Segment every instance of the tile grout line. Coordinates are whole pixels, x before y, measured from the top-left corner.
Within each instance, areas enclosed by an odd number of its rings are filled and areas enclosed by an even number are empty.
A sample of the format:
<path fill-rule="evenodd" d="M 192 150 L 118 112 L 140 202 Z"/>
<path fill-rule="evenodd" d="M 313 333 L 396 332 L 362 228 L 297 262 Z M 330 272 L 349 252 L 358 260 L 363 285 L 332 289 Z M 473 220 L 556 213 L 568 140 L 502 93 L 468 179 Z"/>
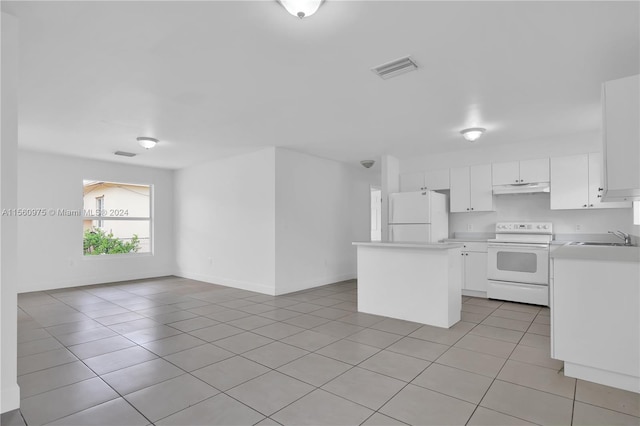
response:
<path fill-rule="evenodd" d="M 331 308 L 331 306 L 335 306 L 336 304 L 340 304 L 347 301 L 340 301 L 333 305 L 315 305 L 321 307 L 314 311 L 308 312 L 304 312 L 300 313 L 294 317 L 286 319 L 280 320 L 275 320 L 274 324 L 278 322 L 288 324 L 283 321 L 285 321 L 299 316 L 306 315 L 310 315 L 325 319 L 328 322 L 337 322 L 345 324 L 353 325 L 354 326 L 361 327 L 362 329 L 358 331 L 352 333 L 340 338 L 336 341 L 316 349 L 309 353 L 315 353 L 325 347 L 337 342 L 341 340 L 345 340 L 360 344 L 363 344 L 367 346 L 371 346 L 364 343 L 359 342 L 352 340 L 350 340 L 349 337 L 360 332 L 368 329 L 382 332 L 389 333 L 389 331 L 377 329 L 372 327 L 380 322 L 384 321 L 384 318 L 376 323 L 371 324 L 367 326 L 362 326 L 358 324 L 355 324 L 344 321 L 341 321 L 341 319 L 354 314 L 357 314 L 357 311 L 348 311 L 344 309 L 338 308 Z M 500 370 L 501 371 L 503 370 L 506 364 L 509 360 L 515 350 L 520 344 L 524 337 L 529 331 L 534 324 L 545 325 L 548 325 L 546 324 L 535 323 L 536 319 L 545 315 L 540 314 L 544 311 L 540 310 L 538 312 L 530 322 L 529 320 L 529 325 L 522 335 L 515 344 L 514 349 L 512 349 L 509 355 L 506 359 Z M 313 312 L 315 312 L 326 308 L 335 309 L 339 309 L 344 311 L 345 315 L 341 316 L 334 319 L 323 317 L 317 315 L 313 315 Z M 240 308 L 229 308 L 225 307 L 225 309 L 229 309 L 242 312 L 248 315 L 245 317 L 255 316 L 259 316 L 263 318 L 269 318 L 267 317 L 262 317 L 261 314 L 265 312 L 269 312 L 274 311 L 280 309 L 286 309 L 286 307 L 280 307 L 273 305 L 268 305 L 262 302 L 256 302 L 250 301 L 258 305 L 262 304 L 274 308 L 269 311 L 266 311 L 258 313 L 253 313 L 244 311 Z M 368 358 L 370 358 L 374 356 L 384 350 L 394 351 L 388 349 L 389 347 L 394 345 L 396 342 L 408 337 L 413 331 L 408 334 L 400 334 L 393 332 L 390 333 L 400 337 L 396 340 L 383 348 L 374 347 L 379 350 Z M 315 327 L 310 328 L 304 327 L 298 332 L 288 336 L 283 337 L 279 339 L 273 340 L 288 345 L 290 344 L 282 342 L 283 339 L 300 334 L 306 331 L 315 331 L 314 329 L 321 326 L 322 324 Z M 482 321 L 480 323 L 476 323 L 473 327 L 452 344 L 447 346 L 450 348 L 455 346 L 460 340 L 473 331 L 476 327 L 482 323 Z M 296 301 L 299 303 L 308 303 L 313 304 L 313 300 L 321 299 L 323 298 L 327 298 L 331 299 L 331 293 L 326 295 L 318 296 L 313 299 L 304 301 Z M 269 344 L 274 343 L 272 342 L 253 348 L 240 354 L 236 354 L 232 351 L 230 352 L 234 353 L 234 356 L 242 356 L 242 354 L 253 350 L 258 349 Z M 163 302 L 158 306 L 168 306 L 175 305 L 179 303 L 186 303 L 189 301 L 180 301 L 182 302 L 168 303 Z M 218 339 L 210 342 L 206 341 L 203 341 L 202 345 L 209 344 L 219 347 L 215 345 L 215 341 L 225 339 Z M 279 368 L 283 367 L 283 366 L 293 362 L 307 355 L 309 355 L 305 354 L 283 365 L 278 367 Z M 234 299 L 232 300 L 246 299 L 250 297 L 256 297 L 250 294 L 245 296 Z M 248 332 L 253 333 L 253 329 L 241 329 L 242 331 L 238 334 Z M 492 314 L 500 307 L 498 306 L 489 314 L 483 319 L 483 322 L 487 317 L 492 316 Z M 432 365 L 436 361 L 432 361 L 421 371 L 423 372 Z M 347 371 L 349 371 L 355 367 L 366 361 L 367 357 L 365 360 L 360 361 L 360 363 L 352 366 Z M 574 393 L 573 402 L 575 407 L 575 395 L 577 384 L 575 381 L 574 388 Z M 402 355 L 407 356 L 424 361 L 423 359 L 409 355 L 400 353 L 398 354 Z M 191 319 L 202 318 L 200 317 L 208 318 L 203 315 L 194 314 L 197 315 Z M 204 300 L 192 297 L 186 293 L 185 297 L 190 298 L 196 300 L 200 300 L 204 301 Z M 543 392 L 548 393 L 555 396 L 561 396 L 556 394 L 539 390 L 534 388 L 529 388 Z M 190 335 L 189 332 L 177 329 L 181 334 L 185 334 Z M 153 294 L 171 293 L 170 291 L 160 291 Z M 178 312 L 182 312 L 186 311 L 189 312 L 188 309 L 179 308 Z M 76 307 L 71 306 L 71 308 L 82 314 L 86 316 L 83 312 L 78 311 Z M 222 306 L 214 302 L 209 302 L 207 301 L 209 305 L 213 305 Z M 532 331 L 531 333 L 537 335 L 549 337 L 542 334 L 539 334 Z M 175 353 L 178 353 L 188 350 L 193 348 L 187 348 L 182 350 Z M 140 346 L 144 348 L 143 346 L 133 341 L 133 345 Z M 230 322 L 236 320 L 229 320 L 224 322 L 219 322 L 222 324 Z M 153 302 L 163 299 L 159 298 L 158 300 L 146 298 L 148 299 Z M 128 308 L 122 307 L 131 312 L 138 313 L 135 311 L 133 311 Z M 173 327 L 169 324 L 161 323 L 161 325 L 165 325 L 169 327 Z M 433 342 L 428 340 L 424 339 L 417 338 L 417 339 L 429 342 Z M 60 299 L 60 303 L 66 305 L 68 304 Z M 497 380 L 497 376 L 495 376 L 492 382 L 492 384 Z M 57 337 L 52 335 L 51 337 L 58 341 L 59 341 Z M 278 371 L 274 368 L 266 367 L 273 371 Z M 340 293 L 346 293 L 353 290 L 346 290 Z M 518 320 L 511 318 L 505 318 L 505 319 L 518 321 Z M 296 380 L 301 380 L 292 376 L 288 376 Z M 321 386 L 315 386 L 315 389 L 321 389 Z M 117 334 L 121 336 L 127 338 L 123 335 L 116 331 Z M 110 329 L 110 326 L 106 326 L 103 324 L 101 325 Z M 107 299 L 103 299 L 110 303 L 113 303 Z M 493 337 L 481 336 L 490 339 Z M 95 341 L 103 340 L 102 338 L 94 340 Z M 305 397 L 308 393 L 299 398 L 299 399 Z M 513 310 L 513 312 L 523 312 L 521 311 Z M 137 295 L 138 297 L 147 298 L 143 296 Z M 68 347 L 63 345 L 64 348 L 68 350 Z M 486 391 L 484 396 L 483 394 L 483 400 L 486 395 Z M 373 413 L 379 412 L 376 409 Z M 174 354 L 173 353 L 165 355 L 166 356 Z M 83 360 L 79 360 L 85 365 Z M 190 372 L 186 372 L 194 377 Z M 480 405 L 476 404 L 476 409 Z M 294 345 L 289 345 L 292 346 L 298 348 L 298 347 Z M 163 355 L 159 358 L 164 359 Z M 117 391 L 115 392 L 122 397 Z M 58 366 L 50 367 L 48 368 L 53 368 Z M 386 376 L 388 377 L 392 377 L 395 379 L 393 376 Z M 407 382 L 405 383 L 409 384 L 412 382 Z M 406 385 L 402 388 L 402 389 L 406 388 Z M 93 318 L 89 317 L 88 318 L 93 320 Z M 307 350 L 303 348 L 300 348 L 299 349 Z M 196 329 L 189 331 L 194 331 L 198 329 Z M 95 373 L 91 368 L 90 370 Z M 253 306 L 252 304 L 247 306 Z M 177 323 L 182 320 L 178 320 Z M 156 340 L 162 340 L 161 338 Z M 499 338 L 494 340 L 500 340 Z M 87 341 L 82 343 L 88 343 Z M 373 371 L 372 369 L 367 371 Z M 417 375 L 422 374 L 421 372 Z M 201 328 L 206 328 L 205 326 Z M 501 326 L 497 328 L 502 328 Z M 512 329 L 504 328 L 510 330 Z M 227 337 L 232 337 L 231 335 Z M 38 340 L 37 338 L 33 340 Z M 512 341 L 508 343 L 513 343 Z M 323 356 L 325 355 L 317 354 Z M 60 365 L 65 365 L 64 363 Z M 536 365 L 535 363 L 531 365 Z M 364 366 L 360 368 L 365 368 Z M 465 369 L 461 371 L 466 371 Z M 342 373 L 343 375 L 346 371 Z M 499 371 L 498 375 L 501 373 Z M 284 372 L 280 374 L 285 374 Z M 340 376 L 339 374 L 336 378 Z M 198 379 L 202 381 L 199 377 Z M 522 386 L 521 384 L 517 386 Z M 527 387 L 526 385 L 522 387 Z M 220 393 L 225 393 L 224 391 Z M 339 397 L 345 399 L 347 398 Z M 382 406 L 386 405 L 386 401 L 384 405 Z M 105 337 L 104 339 L 109 338 Z M 164 361 L 171 362 L 166 360 Z M 176 364 L 171 363 L 172 365 Z M 92 293 L 86 292 L 90 294 Z M 282 409 L 286 407 L 280 408 Z M 56 296 L 50 296 L 55 297 Z M 375 372 L 381 374 L 381 373 Z M 573 410 L 572 413 L 573 416 Z M 339 299 L 334 299 L 337 300 Z M 504 317 L 499 317 L 502 318 Z M 129 321 L 124 321 L 127 322 Z M 120 323 L 115 323 L 118 324 Z M 112 325 L 114 324 L 109 324 Z M 70 333 L 65 333 L 68 334 Z M 331 336 L 334 337 L 336 336 Z M 44 351 L 47 352 L 49 351 Z M 71 361 L 74 362 L 76 361 Z M 454 368 L 456 367 L 451 367 Z M 263 373 L 266 374 L 268 373 Z M 169 380 L 171 379 L 166 379 Z M 324 391 L 327 392 L 329 391 Z M 436 392 L 438 391 L 433 391 Z M 442 394 L 445 395 L 447 394 Z M 296 401 L 292 402 L 293 403 Z M 614 411 L 616 410 L 611 410 Z M 269 417 L 271 416 L 266 416 Z"/>

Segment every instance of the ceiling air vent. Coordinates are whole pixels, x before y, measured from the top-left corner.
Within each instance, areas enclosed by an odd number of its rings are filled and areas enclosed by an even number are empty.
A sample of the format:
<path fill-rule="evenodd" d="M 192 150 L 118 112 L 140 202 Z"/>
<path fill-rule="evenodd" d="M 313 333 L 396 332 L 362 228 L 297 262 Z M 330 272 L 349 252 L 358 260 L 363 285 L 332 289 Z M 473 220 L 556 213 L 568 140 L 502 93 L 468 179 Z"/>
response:
<path fill-rule="evenodd" d="M 383 79 L 387 79 L 412 71 L 417 69 L 419 67 L 417 65 L 411 57 L 407 56 L 381 65 L 373 68 L 371 70 Z"/>
<path fill-rule="evenodd" d="M 138 154 L 128 152 L 120 151 L 116 151 L 114 154 L 119 156 L 132 157 L 136 156 Z"/>

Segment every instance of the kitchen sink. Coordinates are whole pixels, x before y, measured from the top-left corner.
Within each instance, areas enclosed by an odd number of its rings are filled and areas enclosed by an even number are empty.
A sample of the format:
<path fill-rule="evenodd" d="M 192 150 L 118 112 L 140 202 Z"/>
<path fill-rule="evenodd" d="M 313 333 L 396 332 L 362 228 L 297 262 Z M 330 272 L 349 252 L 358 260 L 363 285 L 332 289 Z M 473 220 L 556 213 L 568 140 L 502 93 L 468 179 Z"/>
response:
<path fill-rule="evenodd" d="M 571 245 L 588 246 L 624 246 L 626 245 L 622 243 L 612 242 L 573 242 L 569 244 Z M 634 247 L 630 245 L 626 247 Z"/>

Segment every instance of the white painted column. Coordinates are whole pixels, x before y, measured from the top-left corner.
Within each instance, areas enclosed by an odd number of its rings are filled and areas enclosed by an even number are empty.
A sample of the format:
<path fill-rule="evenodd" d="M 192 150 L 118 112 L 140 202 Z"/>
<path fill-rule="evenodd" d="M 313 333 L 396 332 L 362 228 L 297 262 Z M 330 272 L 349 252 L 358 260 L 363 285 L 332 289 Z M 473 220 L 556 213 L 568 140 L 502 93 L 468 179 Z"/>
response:
<path fill-rule="evenodd" d="M 20 392 L 17 382 L 17 243 L 17 216 L 4 216 L 0 219 L 0 370 L 0 412 L 7 412 L 19 408 L 20 400 Z M 18 79 L 18 19 L 2 12 L 1 19 L 1 101 L 0 105 L 1 125 L 0 164 L 0 209 L 17 208 L 17 163 L 18 117 L 17 89 Z"/>
<path fill-rule="evenodd" d="M 399 160 L 395 157 L 387 155 L 381 157 L 381 164 L 382 200 L 381 224 L 382 228 L 382 241 L 388 241 L 388 194 L 396 192 L 399 192 Z"/>

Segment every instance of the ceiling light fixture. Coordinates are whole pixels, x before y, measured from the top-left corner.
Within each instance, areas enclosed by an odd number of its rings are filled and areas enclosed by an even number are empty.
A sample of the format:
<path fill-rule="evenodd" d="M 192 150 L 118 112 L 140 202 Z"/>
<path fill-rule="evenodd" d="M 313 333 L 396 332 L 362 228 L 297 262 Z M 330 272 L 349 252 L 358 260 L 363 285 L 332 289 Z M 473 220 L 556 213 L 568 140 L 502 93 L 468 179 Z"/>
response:
<path fill-rule="evenodd" d="M 363 160 L 360 162 L 363 167 L 367 168 L 367 169 L 372 167 L 374 165 L 375 161 L 373 160 Z"/>
<path fill-rule="evenodd" d="M 460 132 L 466 140 L 472 142 L 478 139 L 486 130 L 485 128 L 475 127 L 471 128 L 469 128 L 465 129 Z"/>
<path fill-rule="evenodd" d="M 149 137 L 137 137 L 137 142 L 138 140 L 139 145 L 146 149 L 150 149 L 152 148 L 158 143 L 158 139 L 153 138 Z"/>
<path fill-rule="evenodd" d="M 291 15 L 296 16 L 301 19 L 312 15 L 317 12 L 317 11 L 324 0 L 277 0 Z"/>

